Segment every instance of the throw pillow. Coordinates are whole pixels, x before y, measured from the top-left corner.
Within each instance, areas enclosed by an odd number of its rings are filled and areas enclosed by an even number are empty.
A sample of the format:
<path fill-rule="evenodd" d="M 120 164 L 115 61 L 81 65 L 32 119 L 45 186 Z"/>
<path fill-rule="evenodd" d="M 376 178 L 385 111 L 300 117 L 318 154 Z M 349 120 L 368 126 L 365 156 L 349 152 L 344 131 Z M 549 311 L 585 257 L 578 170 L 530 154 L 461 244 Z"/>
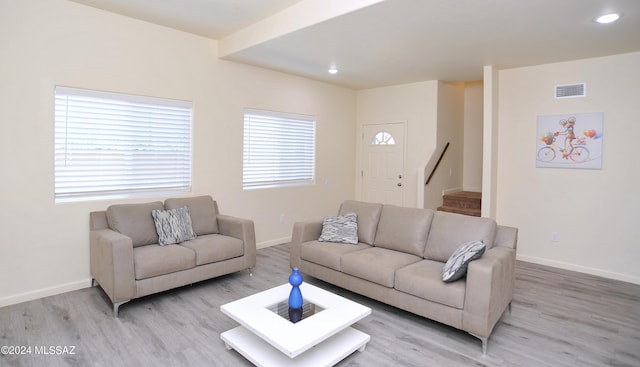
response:
<path fill-rule="evenodd" d="M 469 262 L 479 258 L 483 255 L 486 247 L 482 241 L 471 241 L 462 244 L 458 247 L 447 261 L 443 269 L 442 278 L 444 282 L 452 282 L 465 276 Z"/>
<path fill-rule="evenodd" d="M 195 232 L 193 231 L 189 208 L 185 206 L 180 208 L 165 210 L 153 210 L 151 212 L 159 238 L 158 242 L 161 246 L 178 243 L 197 238 Z"/>
<path fill-rule="evenodd" d="M 318 241 L 323 242 L 332 242 L 352 244 L 358 244 L 358 238 L 357 213 L 349 213 L 341 216 L 328 216 L 324 217 L 321 235 Z"/>

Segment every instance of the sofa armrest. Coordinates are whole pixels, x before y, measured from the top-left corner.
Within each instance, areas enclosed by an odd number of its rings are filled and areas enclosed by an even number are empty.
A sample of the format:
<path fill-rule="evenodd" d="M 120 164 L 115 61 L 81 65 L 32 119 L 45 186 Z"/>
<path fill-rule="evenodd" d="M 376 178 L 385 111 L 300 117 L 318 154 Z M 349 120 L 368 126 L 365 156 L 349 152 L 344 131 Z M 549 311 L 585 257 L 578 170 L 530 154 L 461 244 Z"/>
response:
<path fill-rule="evenodd" d="M 513 298 L 515 279 L 515 249 L 499 246 L 490 249 L 480 258 L 469 263 L 466 281 L 466 293 L 462 320 L 463 329 L 479 337 L 488 338 L 497 322 Z"/>
<path fill-rule="evenodd" d="M 298 267 L 300 263 L 301 253 L 301 245 L 306 242 L 316 240 L 321 236 L 323 221 L 314 221 L 298 222 L 294 223 L 290 248 L 290 267 Z"/>
<path fill-rule="evenodd" d="M 506 226 L 498 225 L 497 232 L 495 239 L 494 246 L 498 246 L 505 247 L 513 249 L 517 249 L 517 243 L 518 229 L 514 227 L 510 227 Z"/>
<path fill-rule="evenodd" d="M 246 268 L 254 268 L 256 264 L 256 239 L 255 235 L 254 222 L 250 220 L 231 216 L 218 214 L 217 219 L 218 229 L 220 234 L 233 237 L 242 240 L 244 245 L 244 251 L 246 262 Z"/>
<path fill-rule="evenodd" d="M 96 280 L 114 304 L 129 300 L 135 298 L 137 293 L 136 289 L 134 268 L 133 247 L 131 238 L 110 229 L 90 230 L 90 270 L 92 278 Z"/>

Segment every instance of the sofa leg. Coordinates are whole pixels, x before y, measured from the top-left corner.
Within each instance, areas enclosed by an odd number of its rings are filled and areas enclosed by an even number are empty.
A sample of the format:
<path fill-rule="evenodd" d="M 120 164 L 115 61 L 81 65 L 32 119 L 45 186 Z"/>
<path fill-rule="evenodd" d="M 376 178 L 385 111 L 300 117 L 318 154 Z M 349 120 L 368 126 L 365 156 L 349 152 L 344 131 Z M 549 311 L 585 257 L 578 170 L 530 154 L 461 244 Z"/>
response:
<path fill-rule="evenodd" d="M 252 269 L 254 268 L 248 268 L 250 277 L 253 277 L 253 274 Z"/>
<path fill-rule="evenodd" d="M 113 304 L 113 308 L 114 318 L 118 318 L 119 308 L 119 307 L 125 303 L 129 302 L 129 300 L 127 300 L 125 301 Z"/>
<path fill-rule="evenodd" d="M 479 336 L 472 333 L 468 333 L 471 335 L 481 340 L 482 344 L 482 355 L 486 355 L 487 354 L 488 346 L 488 338 Z"/>
<path fill-rule="evenodd" d="M 512 302 L 509 302 L 508 307 L 509 312 L 511 315 L 512 309 Z"/>

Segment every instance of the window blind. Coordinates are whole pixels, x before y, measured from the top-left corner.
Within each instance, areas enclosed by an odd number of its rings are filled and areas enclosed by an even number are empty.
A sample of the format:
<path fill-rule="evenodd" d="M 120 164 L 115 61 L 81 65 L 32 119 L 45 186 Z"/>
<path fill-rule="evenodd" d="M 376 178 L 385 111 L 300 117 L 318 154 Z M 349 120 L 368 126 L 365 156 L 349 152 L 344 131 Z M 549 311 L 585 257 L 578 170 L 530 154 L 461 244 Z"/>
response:
<path fill-rule="evenodd" d="M 311 116 L 259 110 L 245 109 L 244 116 L 243 189 L 300 184 L 309 184 L 314 182 L 315 162 L 315 117 Z"/>
<path fill-rule="evenodd" d="M 189 192 L 191 188 L 192 166 L 191 122 L 192 116 L 192 103 L 188 102 L 62 87 L 55 87 L 55 202 L 73 200 L 128 196 L 161 192 Z"/>

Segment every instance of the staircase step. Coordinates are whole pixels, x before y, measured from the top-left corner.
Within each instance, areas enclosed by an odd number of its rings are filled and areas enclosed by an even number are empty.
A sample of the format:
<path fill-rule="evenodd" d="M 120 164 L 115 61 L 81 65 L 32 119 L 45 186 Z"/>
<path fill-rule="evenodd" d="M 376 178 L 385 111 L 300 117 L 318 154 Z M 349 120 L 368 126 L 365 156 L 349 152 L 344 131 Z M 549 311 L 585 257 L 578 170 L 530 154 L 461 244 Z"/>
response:
<path fill-rule="evenodd" d="M 482 195 L 480 192 L 460 191 L 443 195 L 443 204 L 438 210 L 474 216 L 481 216 L 481 201 Z"/>
<path fill-rule="evenodd" d="M 449 212 L 471 216 L 481 217 L 481 211 L 478 209 L 471 209 L 459 208 L 443 206 L 441 206 L 436 209 L 439 211 Z"/>
<path fill-rule="evenodd" d="M 443 206 L 460 208 L 471 209 L 481 209 L 481 193 L 477 192 L 462 191 L 443 195 Z"/>

